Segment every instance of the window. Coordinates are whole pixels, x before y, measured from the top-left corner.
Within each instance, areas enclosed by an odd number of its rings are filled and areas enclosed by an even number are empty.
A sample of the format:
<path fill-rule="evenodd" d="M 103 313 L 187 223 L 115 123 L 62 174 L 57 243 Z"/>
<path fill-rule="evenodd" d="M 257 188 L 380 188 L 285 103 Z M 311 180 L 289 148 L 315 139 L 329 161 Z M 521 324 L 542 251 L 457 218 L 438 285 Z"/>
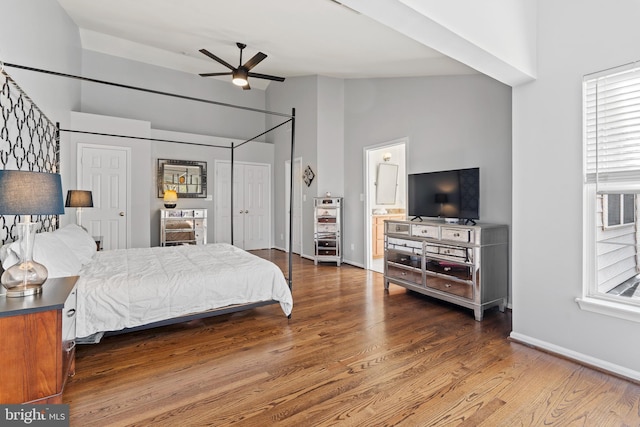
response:
<path fill-rule="evenodd" d="M 584 77 L 583 85 L 584 161 L 585 165 L 584 188 L 584 257 L 585 285 L 582 297 L 577 299 L 582 308 L 633 320 L 640 321 L 640 232 L 635 225 L 638 207 L 636 194 L 640 193 L 640 69 L 635 64 L 631 64 Z"/>
<path fill-rule="evenodd" d="M 619 227 L 624 226 L 629 226 L 635 224 L 635 194 L 604 194 L 602 198 L 604 219 L 603 217 L 603 224 L 605 228 Z"/>

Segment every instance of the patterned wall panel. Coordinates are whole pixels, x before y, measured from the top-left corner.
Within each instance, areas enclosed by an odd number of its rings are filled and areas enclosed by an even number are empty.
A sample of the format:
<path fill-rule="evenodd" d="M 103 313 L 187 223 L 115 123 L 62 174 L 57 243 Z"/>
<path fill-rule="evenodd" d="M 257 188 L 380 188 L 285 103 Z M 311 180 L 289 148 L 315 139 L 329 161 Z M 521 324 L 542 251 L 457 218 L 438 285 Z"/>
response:
<path fill-rule="evenodd" d="M 0 169 L 33 171 L 42 172 L 59 172 L 59 135 L 56 124 L 49 119 L 3 69 L 0 73 Z M 20 220 L 19 216 L 5 215 L 0 217 L 0 240 L 3 244 L 17 239 L 17 230 L 16 225 Z M 57 215 L 50 216 L 33 216 L 31 220 L 40 224 L 38 231 L 52 231 L 57 228 L 59 219 Z"/>

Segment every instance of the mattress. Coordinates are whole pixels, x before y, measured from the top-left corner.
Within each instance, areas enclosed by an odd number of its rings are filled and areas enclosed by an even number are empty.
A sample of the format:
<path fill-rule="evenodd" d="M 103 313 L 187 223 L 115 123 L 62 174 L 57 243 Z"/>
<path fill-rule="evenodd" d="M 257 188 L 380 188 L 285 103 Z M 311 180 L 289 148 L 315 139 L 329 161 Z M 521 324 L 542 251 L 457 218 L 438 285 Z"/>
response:
<path fill-rule="evenodd" d="M 216 244 L 126 249 L 96 252 L 91 262 L 81 268 L 77 285 L 76 337 L 86 337 L 99 332 L 116 331 L 232 305 L 274 300 L 279 302 L 285 315 L 290 315 L 293 305 L 293 299 L 288 285 L 281 270 L 273 263 L 228 244 Z"/>

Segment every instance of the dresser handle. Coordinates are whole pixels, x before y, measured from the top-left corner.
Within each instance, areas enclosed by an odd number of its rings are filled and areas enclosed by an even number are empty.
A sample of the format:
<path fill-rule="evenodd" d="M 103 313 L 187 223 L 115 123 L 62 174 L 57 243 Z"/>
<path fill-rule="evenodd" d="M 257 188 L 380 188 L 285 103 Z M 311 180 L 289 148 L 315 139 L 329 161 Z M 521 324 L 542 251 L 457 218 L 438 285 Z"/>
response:
<path fill-rule="evenodd" d="M 67 311 L 67 317 L 73 317 L 75 314 L 76 313 L 76 309 L 74 308 L 75 309 L 71 309 Z"/>

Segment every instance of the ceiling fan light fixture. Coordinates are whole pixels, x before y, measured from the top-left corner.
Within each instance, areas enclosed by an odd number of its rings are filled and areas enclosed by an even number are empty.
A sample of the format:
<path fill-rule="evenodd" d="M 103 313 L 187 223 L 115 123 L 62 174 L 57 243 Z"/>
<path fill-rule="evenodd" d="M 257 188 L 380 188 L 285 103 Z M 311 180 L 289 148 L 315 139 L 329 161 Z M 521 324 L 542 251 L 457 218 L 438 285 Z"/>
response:
<path fill-rule="evenodd" d="M 239 68 L 235 70 L 234 70 L 232 74 L 232 83 L 238 86 L 244 86 L 248 84 L 248 72 L 242 69 L 243 68 Z"/>

